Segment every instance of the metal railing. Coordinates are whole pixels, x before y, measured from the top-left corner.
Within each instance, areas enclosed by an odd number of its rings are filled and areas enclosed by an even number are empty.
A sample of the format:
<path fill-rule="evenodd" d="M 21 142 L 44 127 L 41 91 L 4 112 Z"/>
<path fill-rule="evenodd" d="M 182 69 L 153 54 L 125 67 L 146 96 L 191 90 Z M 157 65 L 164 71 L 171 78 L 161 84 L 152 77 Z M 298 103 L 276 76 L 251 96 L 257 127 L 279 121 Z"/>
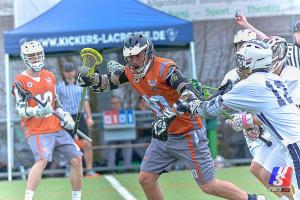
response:
<path fill-rule="evenodd" d="M 151 111 L 139 111 L 135 111 L 136 117 L 136 129 L 148 129 L 152 127 L 152 121 L 155 119 Z M 143 147 L 147 148 L 150 143 L 146 142 L 144 143 L 122 144 L 107 145 L 99 142 L 95 141 L 96 145 L 93 145 L 93 151 L 103 150 L 111 148 L 126 148 L 130 147 L 132 148 L 139 147 Z M 133 165 L 128 167 L 122 166 L 110 167 L 104 166 L 100 166 L 94 167 L 95 170 L 103 172 L 107 171 L 124 170 L 138 170 L 140 165 Z M 96 126 L 93 127 L 92 131 L 94 135 L 98 133 L 98 138 L 100 133 L 103 129 L 103 117 L 102 113 L 94 113 L 93 116 Z M 16 166 L 12 174 L 13 178 L 17 178 L 21 177 L 23 180 L 28 175 L 29 169 L 25 169 L 22 165 Z M 220 163 L 225 165 L 223 166 L 228 166 L 238 164 L 249 164 L 252 160 L 248 158 L 243 159 L 235 159 L 225 160 Z M 0 143 L 5 141 L 6 131 L 5 133 L 6 123 L 6 119 L 0 119 Z M 66 174 L 66 169 L 46 169 L 43 174 L 45 175 L 49 175 Z M 19 126 L 19 119 L 15 118 L 13 119 L 14 129 L 16 130 Z M 21 138 L 13 137 L 15 138 L 14 142 L 15 154 L 18 153 L 16 147 Z M 8 173 L 4 172 L 5 173 L 0 173 L 0 178 L 8 177 Z M 15 136 L 17 131 L 14 131 Z M 23 137 L 23 142 L 25 141 Z M 30 150 L 27 152 L 30 153 Z M 0 155 L 1 156 L 1 150 Z M 1 163 L 1 157 L 0 161 Z"/>

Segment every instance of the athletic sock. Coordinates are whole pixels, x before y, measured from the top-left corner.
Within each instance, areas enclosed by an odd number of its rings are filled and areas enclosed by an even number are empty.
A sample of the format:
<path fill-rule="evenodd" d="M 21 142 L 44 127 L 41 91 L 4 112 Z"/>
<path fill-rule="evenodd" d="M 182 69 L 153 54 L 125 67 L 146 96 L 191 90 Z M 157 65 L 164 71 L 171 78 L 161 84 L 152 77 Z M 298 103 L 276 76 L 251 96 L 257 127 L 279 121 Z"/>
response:
<path fill-rule="evenodd" d="M 30 190 L 26 190 L 25 192 L 25 196 L 24 200 L 32 200 L 34 195 L 34 191 Z"/>
<path fill-rule="evenodd" d="M 278 199 L 280 200 L 289 200 L 289 198 L 285 196 L 283 196 Z"/>
<path fill-rule="evenodd" d="M 72 200 L 81 200 L 81 191 L 72 191 Z"/>
<path fill-rule="evenodd" d="M 248 194 L 248 200 L 257 200 L 256 196 L 252 194 Z"/>

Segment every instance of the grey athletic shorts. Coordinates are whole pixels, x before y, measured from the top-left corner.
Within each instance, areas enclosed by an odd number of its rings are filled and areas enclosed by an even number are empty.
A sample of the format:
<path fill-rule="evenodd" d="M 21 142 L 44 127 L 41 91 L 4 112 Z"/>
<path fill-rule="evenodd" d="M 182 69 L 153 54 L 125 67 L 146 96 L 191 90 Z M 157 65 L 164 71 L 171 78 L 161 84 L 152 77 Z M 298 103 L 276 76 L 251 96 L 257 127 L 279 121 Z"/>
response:
<path fill-rule="evenodd" d="M 174 163 L 178 160 L 184 161 L 186 165 L 190 168 L 193 176 L 196 181 L 199 185 L 205 184 L 215 179 L 214 173 L 215 171 L 214 166 L 214 162 L 211 156 L 210 151 L 208 147 L 208 141 L 205 127 L 200 129 L 194 130 L 181 135 L 169 135 L 167 142 L 160 141 L 156 139 L 152 139 L 151 143 L 148 148 L 143 159 L 141 166 L 141 170 L 146 172 L 159 174 L 164 172 L 168 172 L 171 168 Z"/>
<path fill-rule="evenodd" d="M 71 136 L 64 130 L 60 130 L 60 131 L 52 133 L 44 134 L 38 134 L 30 136 L 27 140 L 35 159 L 35 161 L 42 160 L 47 160 L 50 162 L 54 161 L 59 164 L 63 164 L 66 162 L 68 162 L 73 159 L 73 158 L 82 156 L 82 154 L 79 148 L 75 143 Z"/>

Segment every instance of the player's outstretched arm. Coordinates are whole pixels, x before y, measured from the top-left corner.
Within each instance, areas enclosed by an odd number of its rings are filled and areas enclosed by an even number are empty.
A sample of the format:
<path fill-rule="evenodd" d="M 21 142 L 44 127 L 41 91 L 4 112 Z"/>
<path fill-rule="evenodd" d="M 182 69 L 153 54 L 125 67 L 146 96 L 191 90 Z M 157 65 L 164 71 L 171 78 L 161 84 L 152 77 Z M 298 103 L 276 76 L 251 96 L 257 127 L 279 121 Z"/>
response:
<path fill-rule="evenodd" d="M 98 92 L 106 92 L 118 88 L 120 84 L 122 84 L 128 82 L 128 79 L 125 74 L 125 71 L 119 70 L 106 74 L 100 74 L 96 72 L 92 76 L 88 76 L 88 68 L 84 66 L 82 66 L 78 74 L 77 83 L 78 81 L 79 86 L 84 87 L 90 87 L 93 91 Z"/>
<path fill-rule="evenodd" d="M 237 14 L 235 18 L 235 22 L 238 24 L 242 27 L 246 29 L 249 29 L 255 32 L 257 35 L 259 39 L 263 40 L 269 37 L 264 33 L 261 31 L 257 29 L 251 24 L 249 23 L 245 15 L 238 13 L 240 14 Z"/>

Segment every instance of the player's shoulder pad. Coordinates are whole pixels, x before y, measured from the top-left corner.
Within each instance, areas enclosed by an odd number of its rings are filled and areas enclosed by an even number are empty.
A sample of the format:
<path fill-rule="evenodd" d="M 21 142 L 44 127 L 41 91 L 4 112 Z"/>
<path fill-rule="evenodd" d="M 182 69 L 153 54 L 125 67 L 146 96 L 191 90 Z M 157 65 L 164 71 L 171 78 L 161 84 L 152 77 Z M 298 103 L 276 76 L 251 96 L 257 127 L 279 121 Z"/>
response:
<path fill-rule="evenodd" d="M 159 68 L 159 76 L 162 77 L 163 75 L 167 75 L 168 72 L 171 67 L 173 68 L 175 66 L 176 68 L 176 64 L 173 60 L 159 57 L 155 57 L 154 60 L 154 65 Z"/>

